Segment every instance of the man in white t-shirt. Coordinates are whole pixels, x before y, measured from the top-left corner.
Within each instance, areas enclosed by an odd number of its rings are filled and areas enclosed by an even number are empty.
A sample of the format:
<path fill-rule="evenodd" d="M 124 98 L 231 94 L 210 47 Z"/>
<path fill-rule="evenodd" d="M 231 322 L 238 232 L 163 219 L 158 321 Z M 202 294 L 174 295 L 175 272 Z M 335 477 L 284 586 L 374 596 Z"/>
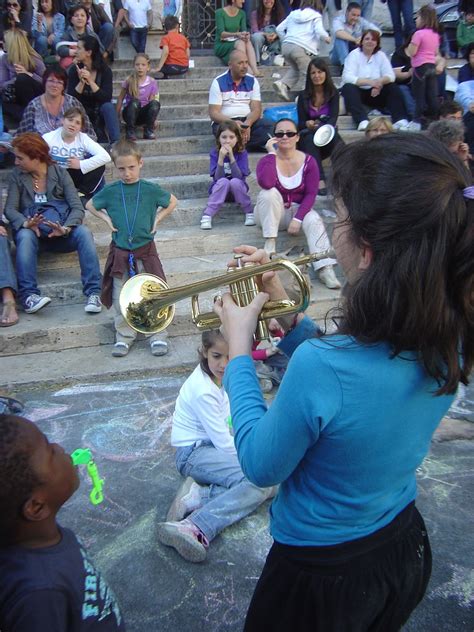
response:
<path fill-rule="evenodd" d="M 219 124 L 227 120 L 232 119 L 240 126 L 243 139 L 248 151 L 266 151 L 265 146 L 268 140 L 272 135 L 272 122 L 261 117 L 262 111 L 260 88 L 258 80 L 247 72 L 248 68 L 248 61 L 246 53 L 235 49 L 231 54 L 229 60 L 229 70 L 215 78 L 212 82 L 209 94 L 209 115 L 211 119 L 213 133 L 216 134 Z"/>
<path fill-rule="evenodd" d="M 131 42 L 137 53 L 145 52 L 148 28 L 149 30 L 152 26 L 153 14 L 150 0 L 123 0 L 123 8 L 125 12 L 124 18 L 130 28 L 130 36 Z"/>

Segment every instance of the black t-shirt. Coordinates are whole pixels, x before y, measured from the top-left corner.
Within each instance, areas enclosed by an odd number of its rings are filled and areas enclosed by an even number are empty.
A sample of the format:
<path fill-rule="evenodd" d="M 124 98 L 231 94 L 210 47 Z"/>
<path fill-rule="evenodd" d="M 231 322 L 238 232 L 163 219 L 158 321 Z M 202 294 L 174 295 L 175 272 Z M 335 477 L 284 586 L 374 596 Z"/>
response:
<path fill-rule="evenodd" d="M 402 68 L 402 71 L 406 72 L 410 70 L 411 66 L 411 59 L 405 52 L 405 47 L 402 45 L 393 52 L 391 59 L 391 64 L 393 68 Z M 403 80 L 397 79 L 396 83 L 403 85 L 404 84 L 408 84 L 411 82 L 411 78 Z"/>
<path fill-rule="evenodd" d="M 125 632 L 125 626 L 115 597 L 103 578 L 95 569 L 86 552 L 71 530 L 60 528 L 62 539 L 60 543 L 51 547 L 32 549 L 16 546 L 0 549 L 0 632 Z"/>

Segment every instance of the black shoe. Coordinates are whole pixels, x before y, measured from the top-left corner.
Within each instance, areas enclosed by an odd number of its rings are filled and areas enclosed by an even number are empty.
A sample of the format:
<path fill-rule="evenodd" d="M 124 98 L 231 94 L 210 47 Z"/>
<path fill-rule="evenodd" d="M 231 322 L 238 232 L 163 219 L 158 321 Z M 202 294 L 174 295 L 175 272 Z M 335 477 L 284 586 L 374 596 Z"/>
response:
<path fill-rule="evenodd" d="M 156 138 L 156 136 L 153 129 L 147 129 L 147 127 L 144 131 L 143 138 L 146 140 L 155 140 Z"/>

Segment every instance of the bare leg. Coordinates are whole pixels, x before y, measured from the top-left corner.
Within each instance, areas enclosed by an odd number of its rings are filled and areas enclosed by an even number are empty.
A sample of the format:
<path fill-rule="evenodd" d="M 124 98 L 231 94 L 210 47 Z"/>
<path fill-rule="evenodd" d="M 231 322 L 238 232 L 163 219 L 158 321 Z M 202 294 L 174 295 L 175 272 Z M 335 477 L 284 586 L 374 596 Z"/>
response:
<path fill-rule="evenodd" d="M 18 322 L 18 314 L 16 310 L 16 303 L 15 296 L 11 288 L 2 288 L 2 294 L 3 310 L 0 319 L 0 326 L 4 327 L 13 325 Z"/>

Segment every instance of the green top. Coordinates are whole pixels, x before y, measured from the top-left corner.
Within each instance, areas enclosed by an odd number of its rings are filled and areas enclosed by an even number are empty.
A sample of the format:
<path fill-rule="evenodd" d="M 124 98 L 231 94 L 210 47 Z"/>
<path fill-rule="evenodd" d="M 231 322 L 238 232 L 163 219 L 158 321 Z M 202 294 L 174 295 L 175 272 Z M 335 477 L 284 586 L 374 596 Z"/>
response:
<path fill-rule="evenodd" d="M 240 9 L 235 17 L 230 17 L 224 9 L 218 9 L 215 13 L 215 18 L 216 28 L 214 50 L 215 54 L 226 64 L 228 63 L 230 54 L 234 48 L 235 41 L 221 41 L 220 38 L 222 32 L 234 33 L 247 31 L 246 13 Z"/>
<path fill-rule="evenodd" d="M 459 47 L 464 47 L 468 46 L 472 42 L 474 42 L 474 25 L 468 25 L 464 20 L 460 20 L 457 27 L 456 37 L 457 41 Z"/>
<path fill-rule="evenodd" d="M 117 232 L 112 233 L 112 238 L 116 246 L 125 250 L 134 250 L 145 245 L 154 239 L 152 231 L 158 207 L 168 208 L 172 196 L 158 185 L 145 180 L 141 180 L 133 184 L 126 184 L 119 181 L 106 186 L 92 198 L 92 203 L 97 210 L 104 210 L 109 216 Z M 140 182 L 140 192 L 137 215 L 134 223 L 135 210 L 137 206 L 138 185 Z M 132 228 L 132 243 L 128 242 L 129 232 L 128 226 Z M 122 187 L 124 193 L 128 224 L 124 208 L 122 194 Z"/>

